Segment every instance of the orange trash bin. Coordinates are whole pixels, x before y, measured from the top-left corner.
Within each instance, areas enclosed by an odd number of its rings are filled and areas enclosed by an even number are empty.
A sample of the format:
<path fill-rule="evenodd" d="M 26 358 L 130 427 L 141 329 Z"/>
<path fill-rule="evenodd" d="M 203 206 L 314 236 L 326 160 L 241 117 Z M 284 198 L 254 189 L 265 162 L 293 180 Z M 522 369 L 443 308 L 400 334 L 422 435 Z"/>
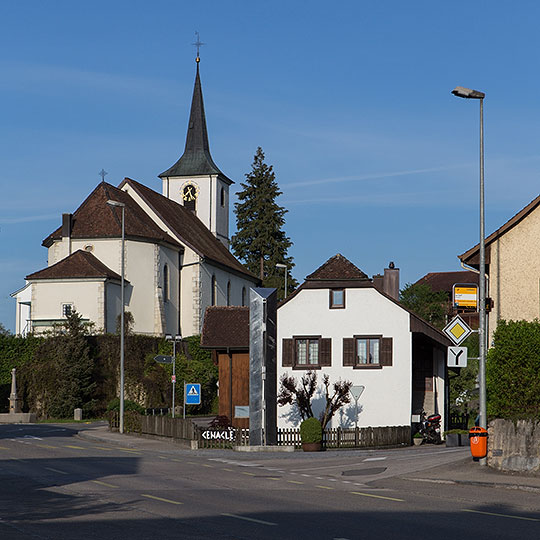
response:
<path fill-rule="evenodd" d="M 473 458 L 483 458 L 487 456 L 487 444 L 488 432 L 486 429 L 479 427 L 474 427 L 469 430 L 470 447 L 471 453 Z"/>

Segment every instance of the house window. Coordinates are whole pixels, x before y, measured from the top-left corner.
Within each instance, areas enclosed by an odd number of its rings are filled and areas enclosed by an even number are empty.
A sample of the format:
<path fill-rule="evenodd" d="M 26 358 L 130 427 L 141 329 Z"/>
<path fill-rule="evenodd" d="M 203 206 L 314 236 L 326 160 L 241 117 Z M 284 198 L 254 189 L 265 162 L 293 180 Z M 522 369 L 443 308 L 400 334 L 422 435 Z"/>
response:
<path fill-rule="evenodd" d="M 168 302 L 170 297 L 169 284 L 169 269 L 167 264 L 164 265 L 163 274 L 163 298 L 165 302 Z"/>
<path fill-rule="evenodd" d="M 232 282 L 228 281 L 227 286 L 227 306 L 230 306 L 231 304 L 231 283 Z"/>
<path fill-rule="evenodd" d="M 244 286 L 242 289 L 242 306 L 246 306 L 246 289 Z"/>
<path fill-rule="evenodd" d="M 319 365 L 319 338 L 301 338 L 296 340 L 296 366 L 315 366 Z"/>
<path fill-rule="evenodd" d="M 217 295 L 217 283 L 215 275 L 212 276 L 211 285 L 211 305 L 214 306 L 216 305 Z"/>
<path fill-rule="evenodd" d="M 393 338 L 389 337 L 383 337 L 379 335 L 358 335 L 350 338 L 343 338 L 343 366 L 348 366 L 359 369 L 380 369 L 384 366 L 390 368 L 393 364 Z"/>
<path fill-rule="evenodd" d="M 62 316 L 67 317 L 68 317 L 72 314 L 74 310 L 73 308 L 73 304 L 65 303 L 66 304 L 62 304 Z"/>
<path fill-rule="evenodd" d="M 356 338 L 356 365 L 379 365 L 379 358 L 380 342 L 379 338 Z"/>
<path fill-rule="evenodd" d="M 331 338 L 323 338 L 319 336 L 298 336 L 296 337 L 283 339 L 282 346 L 282 363 L 283 367 L 291 367 L 294 369 L 303 369 L 308 370 L 331 366 L 332 342 Z"/>
<path fill-rule="evenodd" d="M 341 309 L 345 308 L 345 289 L 330 289 L 330 296 L 329 305 L 330 309 Z"/>

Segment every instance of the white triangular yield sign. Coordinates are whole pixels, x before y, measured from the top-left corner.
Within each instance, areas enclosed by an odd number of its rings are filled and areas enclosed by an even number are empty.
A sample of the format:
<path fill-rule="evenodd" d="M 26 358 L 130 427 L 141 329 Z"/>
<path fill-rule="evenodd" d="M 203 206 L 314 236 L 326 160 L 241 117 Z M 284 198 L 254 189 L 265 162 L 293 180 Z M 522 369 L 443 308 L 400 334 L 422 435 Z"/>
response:
<path fill-rule="evenodd" d="M 197 390 L 195 386 L 192 386 L 188 392 L 188 394 L 186 395 L 193 396 L 198 396 L 198 394 Z"/>

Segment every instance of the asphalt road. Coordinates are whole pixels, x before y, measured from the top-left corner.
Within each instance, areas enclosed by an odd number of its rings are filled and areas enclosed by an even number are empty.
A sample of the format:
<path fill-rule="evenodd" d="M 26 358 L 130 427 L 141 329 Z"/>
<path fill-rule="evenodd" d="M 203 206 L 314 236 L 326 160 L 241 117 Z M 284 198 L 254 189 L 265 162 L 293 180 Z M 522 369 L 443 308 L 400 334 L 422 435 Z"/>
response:
<path fill-rule="evenodd" d="M 371 451 L 328 452 L 317 454 L 263 455 L 175 449 L 165 444 L 119 446 L 83 439 L 76 435 L 81 426 L 59 425 L 0 425 L 0 540 L 55 539 L 237 539 L 411 539 L 415 538 L 540 539 L 540 497 L 537 493 L 446 483 L 422 478 L 422 471 L 435 467 L 457 467 L 469 450 L 434 447 Z"/>

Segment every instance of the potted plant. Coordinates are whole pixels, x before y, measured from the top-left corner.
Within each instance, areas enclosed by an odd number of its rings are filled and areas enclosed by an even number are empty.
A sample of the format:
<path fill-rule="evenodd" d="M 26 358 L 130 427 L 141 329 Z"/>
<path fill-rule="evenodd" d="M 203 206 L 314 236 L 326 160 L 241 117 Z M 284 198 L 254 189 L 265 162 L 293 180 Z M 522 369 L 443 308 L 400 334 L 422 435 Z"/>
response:
<path fill-rule="evenodd" d="M 444 433 L 445 437 L 446 447 L 469 446 L 469 440 L 468 436 L 469 432 L 466 430 L 458 429 L 454 429 L 448 431 Z"/>
<path fill-rule="evenodd" d="M 300 426 L 300 435 L 303 451 L 310 452 L 321 451 L 322 447 L 322 427 L 320 421 L 312 416 L 303 421 Z"/>
<path fill-rule="evenodd" d="M 423 435 L 419 432 L 418 432 L 414 434 L 413 439 L 413 444 L 416 446 L 418 446 L 422 444 L 424 440 L 424 439 Z"/>

